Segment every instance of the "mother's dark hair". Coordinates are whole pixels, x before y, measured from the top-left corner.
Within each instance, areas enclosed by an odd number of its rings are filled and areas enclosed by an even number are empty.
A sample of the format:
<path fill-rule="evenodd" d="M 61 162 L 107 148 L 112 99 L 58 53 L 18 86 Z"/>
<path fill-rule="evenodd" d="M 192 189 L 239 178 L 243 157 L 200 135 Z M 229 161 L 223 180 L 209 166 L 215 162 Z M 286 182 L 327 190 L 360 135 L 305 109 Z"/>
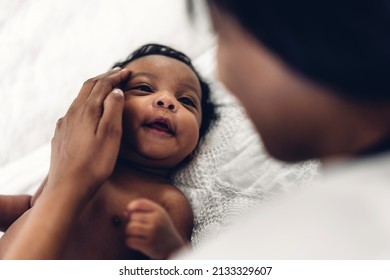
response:
<path fill-rule="evenodd" d="M 302 0 L 298 1 L 280 0 L 207 0 L 210 6 L 228 13 L 237 19 L 241 25 L 292 68 L 319 83 L 334 89 L 338 94 L 366 101 L 390 101 L 390 0 Z"/>

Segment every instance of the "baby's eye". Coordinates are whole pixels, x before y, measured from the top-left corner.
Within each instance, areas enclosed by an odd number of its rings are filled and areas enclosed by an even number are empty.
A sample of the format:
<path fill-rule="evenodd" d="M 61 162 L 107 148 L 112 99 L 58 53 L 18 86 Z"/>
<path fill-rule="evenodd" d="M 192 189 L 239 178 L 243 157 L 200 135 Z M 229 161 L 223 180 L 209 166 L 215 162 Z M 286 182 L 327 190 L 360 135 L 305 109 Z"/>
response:
<path fill-rule="evenodd" d="M 133 87 L 132 86 L 131 90 L 135 90 L 151 93 L 153 93 L 153 89 L 150 86 L 146 85 L 138 85 Z"/>
<path fill-rule="evenodd" d="M 183 104 L 186 105 L 196 108 L 196 104 L 195 103 L 191 98 L 187 97 L 181 97 L 177 99 L 179 100 L 178 101 Z"/>

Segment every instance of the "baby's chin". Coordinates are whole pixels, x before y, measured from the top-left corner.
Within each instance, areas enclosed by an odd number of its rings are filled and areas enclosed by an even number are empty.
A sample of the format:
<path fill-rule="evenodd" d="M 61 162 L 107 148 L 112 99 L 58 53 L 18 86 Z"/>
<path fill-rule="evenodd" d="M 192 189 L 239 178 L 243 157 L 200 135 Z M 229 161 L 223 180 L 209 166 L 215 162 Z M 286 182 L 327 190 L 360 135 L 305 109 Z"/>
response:
<path fill-rule="evenodd" d="M 140 167 L 152 169 L 159 169 L 163 170 L 170 171 L 174 170 L 180 166 L 182 166 L 182 163 L 185 162 L 188 157 L 184 158 L 166 157 L 155 157 L 157 156 L 152 157 L 135 153 L 119 153 L 118 162 L 122 162 L 131 165 L 135 167 Z"/>

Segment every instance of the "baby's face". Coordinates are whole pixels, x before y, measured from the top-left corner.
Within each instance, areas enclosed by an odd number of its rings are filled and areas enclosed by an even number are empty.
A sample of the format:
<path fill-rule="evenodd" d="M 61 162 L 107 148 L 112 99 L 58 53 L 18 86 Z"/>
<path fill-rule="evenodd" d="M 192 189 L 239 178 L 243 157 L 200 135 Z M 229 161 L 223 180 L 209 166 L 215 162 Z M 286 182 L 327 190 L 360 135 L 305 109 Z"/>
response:
<path fill-rule="evenodd" d="M 120 153 L 121 157 L 143 166 L 159 168 L 170 168 L 176 166 L 194 150 L 198 142 L 199 136 L 199 130 L 202 118 L 201 101 L 201 91 L 200 84 L 194 72 L 186 64 L 174 59 L 159 55 L 150 55 L 137 59 L 126 66 L 131 72 L 130 77 L 123 87 L 125 95 L 125 105 L 123 117 L 123 132 L 121 149 Z"/>

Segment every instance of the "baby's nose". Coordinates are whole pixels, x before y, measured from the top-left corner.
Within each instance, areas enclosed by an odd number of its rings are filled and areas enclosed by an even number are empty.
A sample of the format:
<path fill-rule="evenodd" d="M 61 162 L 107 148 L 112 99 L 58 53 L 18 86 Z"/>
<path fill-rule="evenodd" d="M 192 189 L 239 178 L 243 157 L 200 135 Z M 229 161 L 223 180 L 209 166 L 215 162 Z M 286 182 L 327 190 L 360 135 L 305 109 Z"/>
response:
<path fill-rule="evenodd" d="M 160 96 L 156 98 L 154 102 L 155 107 L 162 108 L 164 108 L 172 111 L 176 111 L 177 107 L 174 102 L 173 98 L 166 95 L 162 96 Z"/>

